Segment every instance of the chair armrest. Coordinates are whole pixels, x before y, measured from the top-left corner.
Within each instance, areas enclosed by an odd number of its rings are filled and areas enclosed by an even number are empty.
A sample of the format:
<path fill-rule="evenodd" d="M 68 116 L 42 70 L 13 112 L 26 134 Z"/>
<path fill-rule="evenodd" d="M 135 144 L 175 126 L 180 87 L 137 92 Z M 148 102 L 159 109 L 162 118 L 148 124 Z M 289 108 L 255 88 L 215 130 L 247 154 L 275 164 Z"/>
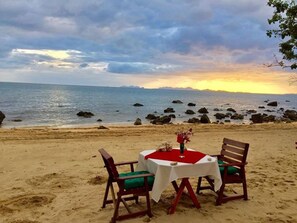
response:
<path fill-rule="evenodd" d="M 155 175 L 151 173 L 146 173 L 148 174 L 141 174 L 129 176 L 119 177 L 117 179 L 122 181 L 130 179 L 140 178 L 144 177 L 145 178 L 152 176 L 156 176 Z"/>
<path fill-rule="evenodd" d="M 219 167 L 223 167 L 234 166 L 244 166 L 247 164 L 245 163 L 234 162 L 232 163 L 219 164 Z"/>
<path fill-rule="evenodd" d="M 132 165 L 138 163 L 138 161 L 129 161 L 127 162 L 123 162 L 115 163 L 115 166 L 117 166 L 130 165 L 130 171 L 133 172 L 134 172 L 134 165 Z"/>
<path fill-rule="evenodd" d="M 123 162 L 115 163 L 115 166 L 118 166 L 125 165 L 138 163 L 138 161 L 126 161 L 128 162 Z"/>

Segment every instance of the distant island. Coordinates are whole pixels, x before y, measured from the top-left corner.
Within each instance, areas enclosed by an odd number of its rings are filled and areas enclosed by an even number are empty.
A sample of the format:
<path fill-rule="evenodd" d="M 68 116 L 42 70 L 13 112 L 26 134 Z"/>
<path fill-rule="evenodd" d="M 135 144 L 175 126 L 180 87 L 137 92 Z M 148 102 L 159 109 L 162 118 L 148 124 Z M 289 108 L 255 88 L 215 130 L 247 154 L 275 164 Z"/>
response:
<path fill-rule="evenodd" d="M 130 86 L 123 85 L 125 86 L 119 86 L 122 88 L 135 88 L 144 89 L 144 87 L 137 86 L 133 85 L 128 85 Z"/>
<path fill-rule="evenodd" d="M 166 87 L 160 87 L 157 89 L 161 89 L 176 90 L 198 90 L 190 87 L 182 88 L 172 87 L 168 87 L 164 86 Z"/>

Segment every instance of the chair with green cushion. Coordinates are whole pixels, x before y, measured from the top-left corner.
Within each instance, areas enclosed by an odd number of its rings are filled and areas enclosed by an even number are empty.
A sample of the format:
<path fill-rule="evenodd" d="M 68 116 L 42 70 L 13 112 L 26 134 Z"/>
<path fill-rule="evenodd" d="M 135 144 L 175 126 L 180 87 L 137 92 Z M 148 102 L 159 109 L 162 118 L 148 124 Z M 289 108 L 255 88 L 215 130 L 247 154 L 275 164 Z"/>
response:
<path fill-rule="evenodd" d="M 134 165 L 138 161 L 115 163 L 113 159 L 104 149 L 100 149 L 99 151 L 103 159 L 104 163 L 109 175 L 102 206 L 103 208 L 109 203 L 114 203 L 115 207 L 113 216 L 111 220 L 112 223 L 116 222 L 116 220 L 121 220 L 143 215 L 147 215 L 150 217 L 152 217 L 150 202 L 149 192 L 152 188 L 154 181 L 154 175 L 146 171 L 134 171 L 133 163 Z M 131 200 L 135 200 L 136 203 L 138 203 L 138 196 L 146 196 L 147 209 L 132 213 L 126 201 Z M 123 165 L 130 165 L 131 172 L 123 173 L 118 174 L 117 167 Z M 119 206 L 121 202 L 123 203 L 129 214 L 119 215 Z M 117 198 L 115 198 L 112 183 L 113 185 L 113 181 L 117 183 L 119 190 L 117 193 Z M 107 199 L 109 188 L 111 188 L 113 197 L 112 201 Z"/>
<path fill-rule="evenodd" d="M 249 148 L 249 144 L 237 141 L 230 139 L 224 138 L 223 140 L 222 149 L 220 155 L 214 155 L 217 157 L 222 179 L 222 185 L 217 194 L 218 196 L 216 202 L 217 206 L 230 200 L 239 199 L 243 198 L 244 200 L 248 199 L 246 179 L 245 170 L 246 161 Z M 242 194 L 230 195 L 226 195 L 224 192 L 226 184 L 234 184 L 237 183 L 242 184 L 243 192 Z M 213 180 L 206 176 L 204 177 L 208 182 L 210 186 L 201 186 L 202 178 L 203 177 L 199 177 L 198 181 L 197 190 L 197 194 L 202 190 L 206 189 L 210 189 L 214 191 L 214 187 Z"/>

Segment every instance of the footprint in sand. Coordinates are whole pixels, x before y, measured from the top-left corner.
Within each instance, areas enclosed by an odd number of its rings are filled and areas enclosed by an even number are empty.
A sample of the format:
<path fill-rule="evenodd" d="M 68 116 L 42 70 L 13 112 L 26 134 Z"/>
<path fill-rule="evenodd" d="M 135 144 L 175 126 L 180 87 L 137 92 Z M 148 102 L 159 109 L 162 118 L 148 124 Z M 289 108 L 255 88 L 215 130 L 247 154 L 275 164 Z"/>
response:
<path fill-rule="evenodd" d="M 48 174 L 41 176 L 37 176 L 30 179 L 26 180 L 26 183 L 30 185 L 35 187 L 39 187 L 43 188 L 45 187 L 53 189 L 60 188 L 69 188 L 73 186 L 74 184 L 74 178 L 76 177 L 71 176 L 67 176 L 63 174 L 57 173 L 50 173 L 52 174 Z"/>
<path fill-rule="evenodd" d="M 11 223 L 41 223 L 39 221 L 25 220 L 15 220 L 13 221 L 9 222 Z"/>
<path fill-rule="evenodd" d="M 43 194 L 26 194 L 13 197 L 3 201 L 0 201 L 0 213 L 2 214 L 6 214 L 11 213 L 17 210 L 41 207 L 50 203 L 51 203 L 56 196 L 52 194 L 45 193 Z"/>
<path fill-rule="evenodd" d="M 6 205 L 0 205 L 0 215 L 3 215 L 13 213 L 14 210 L 10 208 L 5 206 Z"/>
<path fill-rule="evenodd" d="M 90 179 L 89 178 L 88 184 L 93 185 L 99 185 L 104 184 L 107 180 L 106 178 L 99 176 L 95 176 L 97 177 L 94 177 Z"/>

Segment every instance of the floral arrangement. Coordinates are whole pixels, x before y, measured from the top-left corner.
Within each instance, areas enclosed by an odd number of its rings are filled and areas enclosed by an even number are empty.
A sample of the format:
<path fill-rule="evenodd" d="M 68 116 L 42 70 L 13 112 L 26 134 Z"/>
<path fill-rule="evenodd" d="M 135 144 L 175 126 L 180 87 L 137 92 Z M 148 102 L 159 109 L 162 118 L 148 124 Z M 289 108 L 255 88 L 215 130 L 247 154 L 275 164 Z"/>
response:
<path fill-rule="evenodd" d="M 177 137 L 177 142 L 181 144 L 186 144 L 184 143 L 190 142 L 190 138 L 193 134 L 192 129 L 191 127 L 188 131 L 184 132 L 185 131 L 180 131 L 176 133 Z"/>
<path fill-rule="evenodd" d="M 172 146 L 169 142 L 165 142 L 163 143 L 158 147 L 157 151 L 164 152 L 168 152 L 172 151 Z"/>

